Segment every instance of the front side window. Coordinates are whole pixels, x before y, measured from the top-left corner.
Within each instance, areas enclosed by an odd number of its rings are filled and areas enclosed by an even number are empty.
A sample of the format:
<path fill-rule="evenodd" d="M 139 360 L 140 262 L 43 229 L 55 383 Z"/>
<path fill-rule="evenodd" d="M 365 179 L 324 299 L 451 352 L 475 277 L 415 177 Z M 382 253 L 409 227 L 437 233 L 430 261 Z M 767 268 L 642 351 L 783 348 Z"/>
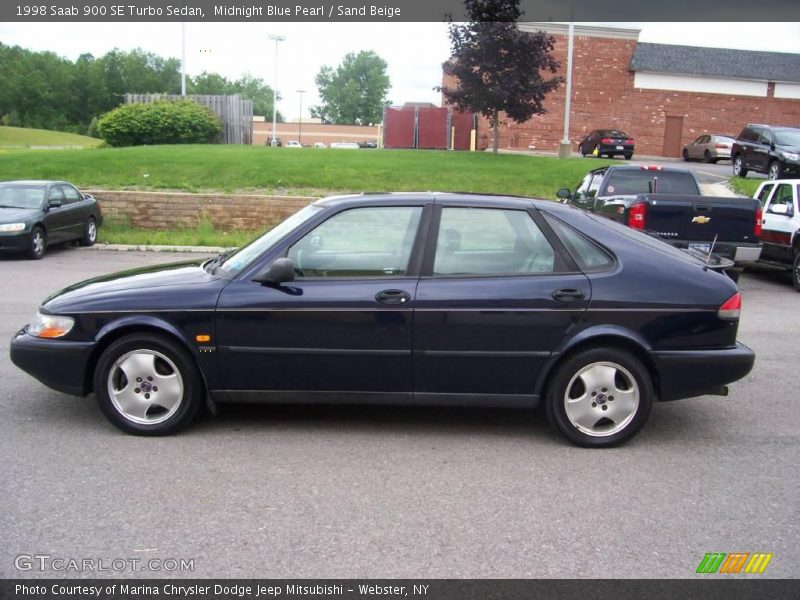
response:
<path fill-rule="evenodd" d="M 786 214 L 789 214 L 793 213 L 793 190 L 791 184 L 780 184 L 777 188 L 770 204 L 770 213 L 776 205 L 781 205 L 786 207 Z"/>
<path fill-rule="evenodd" d="M 765 184 L 762 188 L 758 195 L 758 199 L 762 207 L 765 206 L 771 192 L 774 187 L 774 184 Z"/>
<path fill-rule="evenodd" d="M 292 260 L 297 277 L 393 277 L 406 275 L 409 261 L 423 207 L 370 207 L 351 209 L 336 214 L 314 229 L 289 248 L 287 256 Z"/>
<path fill-rule="evenodd" d="M 555 252 L 541 231 L 528 213 L 520 210 L 444 207 L 442 211 L 433 270 L 433 275 L 498 275 L 551 273 L 555 271 Z"/>

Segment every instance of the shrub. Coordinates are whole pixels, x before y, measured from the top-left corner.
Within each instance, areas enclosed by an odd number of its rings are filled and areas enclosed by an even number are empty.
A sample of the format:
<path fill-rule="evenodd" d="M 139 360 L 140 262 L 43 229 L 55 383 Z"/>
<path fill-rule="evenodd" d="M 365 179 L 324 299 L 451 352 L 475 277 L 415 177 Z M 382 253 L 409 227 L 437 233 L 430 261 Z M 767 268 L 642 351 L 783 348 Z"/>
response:
<path fill-rule="evenodd" d="M 120 106 L 102 116 L 98 124 L 98 133 L 103 140 L 113 146 L 125 146 L 167 144 L 213 143 L 218 140 L 222 130 L 221 122 L 208 108 L 188 100 L 178 101 L 159 101 L 149 104 L 129 104 Z"/>
<path fill-rule="evenodd" d="M 92 119 L 88 127 L 86 135 L 90 136 L 88 137 L 99 138 L 100 136 L 98 130 L 98 120 L 96 116 L 92 118 Z"/>

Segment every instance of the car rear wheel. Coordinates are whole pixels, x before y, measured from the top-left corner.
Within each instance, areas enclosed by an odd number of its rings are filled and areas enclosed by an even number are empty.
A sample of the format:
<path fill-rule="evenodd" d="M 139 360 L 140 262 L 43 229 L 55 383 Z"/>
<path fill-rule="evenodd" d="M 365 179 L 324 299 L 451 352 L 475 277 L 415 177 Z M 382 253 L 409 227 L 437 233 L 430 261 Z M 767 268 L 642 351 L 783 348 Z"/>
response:
<path fill-rule="evenodd" d="M 47 244 L 47 235 L 41 227 L 34 227 L 31 234 L 30 246 L 27 252 L 28 259 L 39 260 L 45 255 Z"/>
<path fill-rule="evenodd" d="M 735 176 L 742 177 L 746 177 L 748 170 L 744 167 L 743 160 L 741 155 L 736 155 L 733 159 L 733 172 Z"/>
<path fill-rule="evenodd" d="M 623 155 L 626 161 L 627 160 L 631 160 L 633 156 L 633 154 L 631 153 L 627 153 Z"/>
<path fill-rule="evenodd" d="M 793 278 L 793 284 L 796 290 L 796 291 L 800 292 L 800 250 L 795 255 L 793 263 L 793 268 L 792 272 Z"/>
<path fill-rule="evenodd" d="M 705 149 L 704 154 L 704 163 L 709 164 L 713 162 L 713 160 L 709 151 Z"/>
<path fill-rule="evenodd" d="M 649 373 L 639 360 L 627 351 L 616 348 L 593 348 L 576 353 L 558 367 L 548 388 L 546 407 L 549 420 L 567 439 L 580 446 L 596 448 L 615 446 L 628 441 L 640 430 L 648 418 L 653 400 L 653 387 Z"/>
<path fill-rule="evenodd" d="M 769 165 L 767 174 L 769 179 L 774 180 L 780 179 L 782 176 L 782 164 L 778 161 L 772 161 Z"/>
<path fill-rule="evenodd" d="M 81 245 L 87 247 L 93 246 L 97 239 L 97 226 L 94 217 L 90 217 L 87 221 L 84 227 L 84 232 L 83 237 L 81 240 Z"/>
<path fill-rule="evenodd" d="M 125 432 L 138 435 L 165 435 L 173 433 L 186 426 L 194 417 L 201 403 L 203 392 L 202 381 L 193 359 L 183 347 L 166 337 L 154 334 L 140 333 L 126 336 L 112 343 L 101 355 L 95 371 L 94 388 L 101 410 L 114 425 Z"/>

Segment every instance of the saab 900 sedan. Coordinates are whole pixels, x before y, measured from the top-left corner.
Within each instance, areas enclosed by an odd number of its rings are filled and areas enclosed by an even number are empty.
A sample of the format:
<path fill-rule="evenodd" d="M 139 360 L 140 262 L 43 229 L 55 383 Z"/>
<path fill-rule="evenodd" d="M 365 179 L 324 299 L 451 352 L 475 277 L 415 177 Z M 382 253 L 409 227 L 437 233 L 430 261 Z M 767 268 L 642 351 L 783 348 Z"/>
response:
<path fill-rule="evenodd" d="M 48 386 L 80 397 L 94 392 L 102 410 L 114 425 L 131 434 L 171 434 L 188 424 L 201 406 L 229 402 L 324 403 L 363 403 L 532 407 L 543 402 L 551 423 L 573 443 L 599 448 L 627 441 L 643 427 L 654 402 L 727 392 L 726 385 L 745 376 L 753 366 L 754 353 L 736 340 L 742 299 L 734 282 L 691 255 L 627 227 L 565 205 L 526 198 L 422 193 L 340 196 L 314 202 L 238 251 L 209 260 L 135 270 L 81 282 L 46 299 L 32 321 L 16 334 L 10 346 L 13 362 Z"/>

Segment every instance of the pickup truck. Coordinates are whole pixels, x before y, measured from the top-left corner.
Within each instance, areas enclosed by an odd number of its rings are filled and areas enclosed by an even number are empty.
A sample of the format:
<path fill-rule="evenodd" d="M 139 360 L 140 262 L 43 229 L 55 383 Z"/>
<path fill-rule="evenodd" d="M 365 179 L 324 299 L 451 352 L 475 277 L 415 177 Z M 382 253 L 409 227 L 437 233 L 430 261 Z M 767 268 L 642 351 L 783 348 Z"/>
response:
<path fill-rule="evenodd" d="M 643 166 L 626 165 L 603 167 L 590 171 L 578 186 L 574 193 L 565 188 L 559 190 L 556 196 L 582 209 L 608 217 L 662 239 L 672 245 L 731 260 L 736 266 L 729 272 L 734 279 L 738 278 L 741 268 L 758 260 L 762 250 L 759 238 L 762 217 L 760 204 L 756 199 L 702 196 L 698 183 L 690 171 L 683 169 Z"/>
<path fill-rule="evenodd" d="M 767 181 L 761 184 L 754 195 L 762 208 L 762 219 L 760 239 L 763 245 L 763 251 L 759 262 L 786 267 L 791 267 L 793 284 L 796 290 L 800 293 L 800 179 L 792 180 Z"/>

